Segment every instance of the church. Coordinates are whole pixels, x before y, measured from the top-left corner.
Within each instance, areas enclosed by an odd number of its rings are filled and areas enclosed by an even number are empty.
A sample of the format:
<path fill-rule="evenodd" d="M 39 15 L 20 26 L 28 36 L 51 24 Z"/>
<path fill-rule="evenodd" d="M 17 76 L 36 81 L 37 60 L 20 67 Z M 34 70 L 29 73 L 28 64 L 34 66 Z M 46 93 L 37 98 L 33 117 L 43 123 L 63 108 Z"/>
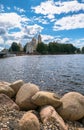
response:
<path fill-rule="evenodd" d="M 31 41 L 27 43 L 26 49 L 26 53 L 29 54 L 37 52 L 36 51 L 36 49 L 37 45 L 41 43 L 42 41 L 41 35 L 39 33 L 38 38 L 39 39 L 37 39 L 33 37 Z"/>

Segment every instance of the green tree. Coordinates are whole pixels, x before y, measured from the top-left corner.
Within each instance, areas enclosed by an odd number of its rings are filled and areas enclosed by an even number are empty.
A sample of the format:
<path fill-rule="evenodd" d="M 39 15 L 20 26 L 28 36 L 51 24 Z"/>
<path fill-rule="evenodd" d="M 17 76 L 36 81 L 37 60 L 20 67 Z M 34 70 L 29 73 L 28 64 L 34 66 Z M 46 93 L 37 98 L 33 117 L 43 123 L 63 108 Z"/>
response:
<path fill-rule="evenodd" d="M 38 44 L 36 50 L 38 52 L 41 54 L 47 54 L 48 50 L 46 49 L 48 49 L 47 44 L 45 44 L 42 42 Z"/>
<path fill-rule="evenodd" d="M 26 45 L 25 43 L 23 50 L 25 53 L 26 51 L 27 43 Z"/>
<path fill-rule="evenodd" d="M 84 47 L 82 47 L 82 52 L 84 55 Z"/>
<path fill-rule="evenodd" d="M 65 53 L 65 44 L 61 44 L 56 42 L 50 42 L 48 46 L 48 50 L 50 54 L 58 54 Z"/>
<path fill-rule="evenodd" d="M 14 41 L 9 49 L 9 51 L 15 52 L 19 52 L 20 50 L 20 46 L 15 42 Z"/>
<path fill-rule="evenodd" d="M 75 54 L 73 53 L 78 52 L 77 48 L 71 44 L 63 44 L 55 42 L 51 42 L 48 44 L 47 45 L 42 42 L 43 43 L 38 44 L 37 47 L 37 52 L 41 53 L 42 54 Z"/>
<path fill-rule="evenodd" d="M 76 49 L 75 53 L 78 54 L 80 54 L 81 53 L 80 48 L 76 48 Z"/>
<path fill-rule="evenodd" d="M 72 44 L 61 44 L 62 48 L 62 52 L 66 54 L 74 54 L 76 50 L 76 46 L 75 48 Z"/>
<path fill-rule="evenodd" d="M 54 42 L 50 42 L 48 46 L 48 53 L 51 54 L 56 54 L 60 53 L 60 44 Z"/>

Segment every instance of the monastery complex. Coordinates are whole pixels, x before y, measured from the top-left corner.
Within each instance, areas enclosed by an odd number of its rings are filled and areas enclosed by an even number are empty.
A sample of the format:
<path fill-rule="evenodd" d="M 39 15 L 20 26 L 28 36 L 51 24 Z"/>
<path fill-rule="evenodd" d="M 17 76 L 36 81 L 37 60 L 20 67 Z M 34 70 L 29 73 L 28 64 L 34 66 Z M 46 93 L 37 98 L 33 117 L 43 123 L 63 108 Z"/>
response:
<path fill-rule="evenodd" d="M 27 43 L 26 49 L 26 53 L 29 54 L 36 52 L 36 49 L 37 45 L 41 43 L 42 41 L 41 35 L 39 34 L 37 39 L 33 37 L 31 41 Z"/>

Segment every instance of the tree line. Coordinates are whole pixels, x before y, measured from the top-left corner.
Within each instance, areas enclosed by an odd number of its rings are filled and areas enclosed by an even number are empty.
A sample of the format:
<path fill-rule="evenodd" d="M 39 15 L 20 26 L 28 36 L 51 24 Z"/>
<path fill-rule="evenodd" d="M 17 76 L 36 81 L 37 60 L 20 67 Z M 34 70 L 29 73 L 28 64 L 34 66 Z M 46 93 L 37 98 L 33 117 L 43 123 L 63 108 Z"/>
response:
<path fill-rule="evenodd" d="M 51 42 L 48 44 L 46 44 L 42 42 L 38 44 L 36 50 L 37 55 L 38 53 L 41 54 L 68 54 L 83 53 L 84 55 L 84 48 L 83 46 L 81 50 L 79 50 L 81 49 L 74 46 L 72 45 L 74 44 L 64 44 L 55 42 Z M 13 42 L 10 47 L 9 50 L 10 53 L 22 53 L 20 52 L 26 53 L 26 48 L 27 44 L 24 44 L 26 45 L 22 47 L 22 46 L 19 42 L 19 44 L 15 42 Z"/>
<path fill-rule="evenodd" d="M 13 42 L 10 47 L 8 51 L 11 53 L 15 53 L 26 52 L 24 51 L 24 47 L 21 47 L 23 46 L 19 43 Z"/>
<path fill-rule="evenodd" d="M 37 52 L 39 52 L 41 54 L 69 54 L 80 53 L 80 49 L 77 48 L 71 44 L 62 44 L 55 42 L 51 42 L 48 44 L 44 44 L 43 42 L 37 45 L 37 50 L 36 48 Z"/>

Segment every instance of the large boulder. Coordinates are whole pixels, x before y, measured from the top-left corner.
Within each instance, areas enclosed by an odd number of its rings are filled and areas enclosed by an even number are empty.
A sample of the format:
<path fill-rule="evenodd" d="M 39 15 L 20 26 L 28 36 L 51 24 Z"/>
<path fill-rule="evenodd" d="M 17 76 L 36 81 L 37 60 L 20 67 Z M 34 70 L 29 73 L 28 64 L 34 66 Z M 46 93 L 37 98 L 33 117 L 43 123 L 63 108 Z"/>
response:
<path fill-rule="evenodd" d="M 66 94 L 61 98 L 61 102 L 64 104 L 58 108 L 58 112 L 62 117 L 62 118 L 66 120 L 66 119 L 69 120 L 73 121 L 78 120 L 84 117 L 84 96 L 82 94 L 75 92 L 70 92 Z"/>
<path fill-rule="evenodd" d="M 10 85 L 10 83 L 6 82 L 2 82 L 4 81 L 0 82 L 0 95 L 1 93 L 5 94 L 11 98 L 12 97 L 16 94 L 15 93 L 13 89 L 9 87 Z"/>
<path fill-rule="evenodd" d="M 11 83 L 3 81 L 2 82 L 1 80 L 0 85 L 8 85 L 8 87 Z"/>
<path fill-rule="evenodd" d="M 10 110 L 17 109 L 15 110 L 19 110 L 19 106 L 8 97 L 8 96 L 4 94 L 0 94 L 0 108 L 4 109 L 2 108 L 5 107 Z"/>
<path fill-rule="evenodd" d="M 42 108 L 40 112 L 41 121 L 44 123 L 42 124 L 48 124 L 48 128 L 46 129 L 50 129 L 52 125 L 52 129 L 66 130 L 68 130 L 66 125 L 65 124 L 63 120 L 60 116 L 55 110 L 52 106 L 46 106 L 42 107 Z M 45 126 L 46 125 L 44 125 L 44 126 Z M 49 127 L 49 125 L 50 125 L 50 126 Z"/>
<path fill-rule="evenodd" d="M 22 85 L 24 84 L 24 81 L 22 80 L 18 80 L 14 82 L 13 82 L 10 86 L 15 92 L 16 95 Z"/>
<path fill-rule="evenodd" d="M 77 130 L 84 130 L 84 128 L 77 128 Z"/>
<path fill-rule="evenodd" d="M 28 112 L 26 113 L 25 113 L 19 122 L 20 130 L 40 130 L 40 124 L 38 118 L 37 119 L 36 115 L 32 114 L 34 113 Z"/>
<path fill-rule="evenodd" d="M 23 85 L 19 90 L 16 96 L 16 102 L 19 106 L 21 110 L 26 110 L 35 109 L 36 108 L 36 104 L 35 106 L 31 101 L 31 98 L 35 93 L 39 91 L 39 89 L 37 85 L 29 83 L 27 83 Z"/>
<path fill-rule="evenodd" d="M 50 105 L 56 108 L 57 107 L 61 105 L 63 103 L 59 100 L 61 99 L 58 97 L 59 96 L 54 93 L 44 91 L 40 91 L 36 93 L 32 98 L 32 102 L 37 105 L 39 106 Z"/>

